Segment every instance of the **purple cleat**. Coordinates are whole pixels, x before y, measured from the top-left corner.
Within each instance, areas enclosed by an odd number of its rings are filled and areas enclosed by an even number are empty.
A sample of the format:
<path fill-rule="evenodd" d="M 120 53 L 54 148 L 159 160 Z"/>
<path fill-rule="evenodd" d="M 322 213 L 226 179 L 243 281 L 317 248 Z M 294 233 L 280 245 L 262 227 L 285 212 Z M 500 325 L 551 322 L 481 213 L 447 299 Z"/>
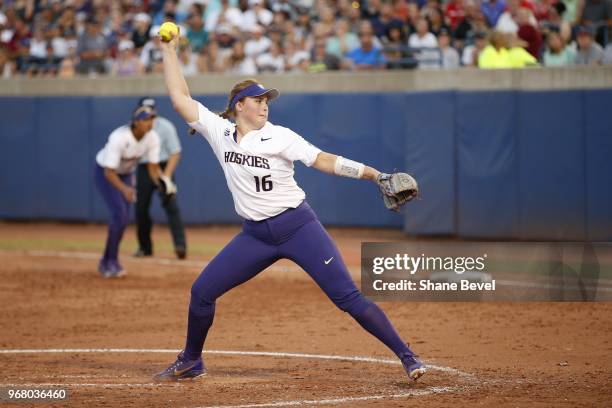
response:
<path fill-rule="evenodd" d="M 118 278 L 122 277 L 126 275 L 126 272 L 121 265 L 117 260 L 109 260 L 107 263 L 107 273 L 106 278 Z"/>
<path fill-rule="evenodd" d="M 411 380 L 415 381 L 426 373 L 426 368 L 424 364 L 417 358 L 418 356 L 414 354 L 410 351 L 405 353 L 401 355 L 400 359 L 405 370 Z"/>
<path fill-rule="evenodd" d="M 98 267 L 98 271 L 100 274 L 102 278 L 108 278 L 109 276 L 108 265 L 108 261 L 104 259 L 101 259 L 99 262 Z"/>
<path fill-rule="evenodd" d="M 153 380 L 160 382 L 167 382 L 187 380 L 196 378 L 205 375 L 207 371 L 204 365 L 201 357 L 194 360 L 188 360 L 184 355 L 184 351 L 181 351 L 177 357 L 177 360 L 165 370 L 154 375 Z"/>

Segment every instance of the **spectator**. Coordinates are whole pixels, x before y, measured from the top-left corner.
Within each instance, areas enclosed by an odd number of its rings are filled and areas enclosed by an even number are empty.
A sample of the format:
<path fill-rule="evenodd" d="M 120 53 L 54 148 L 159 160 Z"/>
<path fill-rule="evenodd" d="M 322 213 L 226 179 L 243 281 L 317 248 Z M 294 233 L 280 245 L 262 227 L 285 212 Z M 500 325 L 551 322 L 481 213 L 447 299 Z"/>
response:
<path fill-rule="evenodd" d="M 58 77 L 65 78 L 73 78 L 76 74 L 76 69 L 78 61 L 76 51 L 76 45 L 69 45 L 67 54 L 61 61 L 58 68 Z"/>
<path fill-rule="evenodd" d="M 603 50 L 599 44 L 594 41 L 594 33 L 592 27 L 582 26 L 578 29 L 577 36 L 577 51 L 575 61 L 576 65 L 601 65 L 603 57 Z"/>
<path fill-rule="evenodd" d="M 251 31 L 251 38 L 246 42 L 245 47 L 245 51 L 246 55 L 250 57 L 255 58 L 264 53 L 269 49 L 271 45 L 271 41 L 268 37 L 264 36 L 264 28 L 260 25 L 255 25 Z"/>
<path fill-rule="evenodd" d="M 158 26 L 162 24 L 166 21 L 168 16 L 176 16 L 177 10 L 177 0 L 165 0 L 164 4 L 162 9 L 157 12 L 154 17 L 152 23 L 154 26 Z"/>
<path fill-rule="evenodd" d="M 226 60 L 224 70 L 224 72 L 231 75 L 246 76 L 252 76 L 257 74 L 257 67 L 253 59 L 245 54 L 244 49 L 244 43 L 240 40 L 233 42 L 232 52 Z"/>
<path fill-rule="evenodd" d="M 573 47 L 568 47 L 559 33 L 552 31 L 547 35 L 547 48 L 544 53 L 543 58 L 543 64 L 547 67 L 557 67 L 574 65 L 576 57 L 576 53 Z"/>
<path fill-rule="evenodd" d="M 151 20 L 148 14 L 141 12 L 134 17 L 134 27 L 132 33 L 131 39 L 136 49 L 141 49 L 149 40 L 149 31 L 151 26 L 150 23 Z"/>
<path fill-rule="evenodd" d="M 294 42 L 287 39 L 284 44 L 285 58 L 285 72 L 307 72 L 310 63 L 309 59 L 309 55 L 307 51 L 300 49 Z"/>
<path fill-rule="evenodd" d="M 118 55 L 112 66 L 111 74 L 117 76 L 129 76 L 144 74 L 144 66 L 136 55 L 134 50 L 135 46 L 133 42 L 129 40 L 121 40 L 118 46 Z"/>
<path fill-rule="evenodd" d="M 461 61 L 463 66 L 474 67 L 478 67 L 478 62 L 480 53 L 484 50 L 487 45 L 487 36 L 485 32 L 479 32 L 474 35 L 474 40 L 473 44 L 467 46 L 463 49 Z"/>
<path fill-rule="evenodd" d="M 217 27 L 216 40 L 218 45 L 219 53 L 219 57 L 225 62 L 233 52 L 234 44 L 237 40 L 233 30 L 227 24 L 222 24 Z"/>
<path fill-rule="evenodd" d="M 323 32 L 326 36 L 330 37 L 334 34 L 335 28 L 335 17 L 334 13 L 332 9 L 328 7 L 324 7 L 321 11 L 319 20 L 318 24 Z"/>
<path fill-rule="evenodd" d="M 447 21 L 449 21 L 452 30 L 456 30 L 460 23 L 464 20 L 465 16 L 465 0 L 449 0 L 446 6 L 444 15 Z"/>
<path fill-rule="evenodd" d="M 160 26 L 153 26 L 149 31 L 149 37 L 150 39 L 145 45 L 141 51 L 140 58 L 141 63 L 147 73 L 160 73 L 163 71 L 161 41 L 158 35 Z"/>
<path fill-rule="evenodd" d="M 381 6 L 379 15 L 371 20 L 375 35 L 381 40 L 386 39 L 387 34 L 390 29 L 396 27 L 402 29 L 403 25 L 402 21 L 394 16 L 394 12 L 393 7 L 390 3 L 383 3 Z"/>
<path fill-rule="evenodd" d="M 591 26 L 595 40 L 600 44 L 605 44 L 610 26 L 612 26 L 612 0 L 583 0 L 579 5 L 581 6 L 578 11 L 578 15 L 580 15 L 581 19 L 580 23 L 585 26 Z"/>
<path fill-rule="evenodd" d="M 185 39 L 185 41 L 181 41 L 178 58 L 183 75 L 186 77 L 194 76 L 198 74 L 197 58 L 194 54 L 188 40 Z"/>
<path fill-rule="evenodd" d="M 41 28 L 34 29 L 33 37 L 29 40 L 28 53 L 25 64 L 22 70 L 30 76 L 34 76 L 43 71 L 45 66 L 48 54 L 47 53 L 47 41 Z"/>
<path fill-rule="evenodd" d="M 473 38 L 476 33 L 488 32 L 489 28 L 485 17 L 481 10 L 473 3 L 468 3 L 466 6 L 466 16 L 459 24 L 457 28 L 454 32 L 455 44 L 455 48 L 462 48 L 464 44 L 468 44 L 472 42 Z"/>
<path fill-rule="evenodd" d="M 406 0 L 393 0 L 393 10 L 394 16 L 398 19 L 402 21 L 402 23 L 406 23 L 408 21 L 409 17 L 409 8 L 408 1 Z"/>
<path fill-rule="evenodd" d="M 208 42 L 208 44 L 199 51 L 197 63 L 199 73 L 222 73 L 224 68 L 223 62 L 224 62 L 219 53 L 219 47 L 217 42 L 215 40 Z"/>
<path fill-rule="evenodd" d="M 88 74 L 97 73 L 102 74 L 106 72 L 105 64 L 106 48 L 106 44 L 104 36 L 101 33 L 100 23 L 94 19 L 89 19 L 86 26 L 86 30 L 78 39 L 77 53 L 80 62 L 77 67 L 78 74 Z"/>
<path fill-rule="evenodd" d="M 308 38 L 312 32 L 312 24 L 310 14 L 308 10 L 302 9 L 298 11 L 296 27 L 296 34 L 299 38 L 304 39 Z"/>
<path fill-rule="evenodd" d="M 29 52 L 28 46 L 31 35 L 29 27 L 25 21 L 20 18 L 16 18 L 14 21 L 12 30 L 6 30 L 10 33 L 6 36 L 10 38 L 6 43 L 11 57 L 16 63 L 16 71 L 23 71 L 26 64 Z"/>
<path fill-rule="evenodd" d="M 495 31 L 490 36 L 489 43 L 481 53 L 480 52 L 478 63 L 479 68 L 509 68 L 507 52 L 508 54 L 506 38 L 505 34 Z"/>
<path fill-rule="evenodd" d="M 579 4 L 584 0 L 562 0 L 563 4 L 565 5 L 566 9 L 565 13 L 563 15 L 563 20 L 567 22 L 572 26 L 578 25 L 580 16 L 579 9 Z"/>
<path fill-rule="evenodd" d="M 515 19 L 518 26 L 517 37 L 527 43 L 526 49 L 531 55 L 537 59 L 539 59 L 541 55 L 541 49 L 543 41 L 540 32 L 532 22 L 533 18 L 531 11 L 525 8 L 520 8 L 517 12 Z"/>
<path fill-rule="evenodd" d="M 311 59 L 310 64 L 308 68 L 308 72 L 312 73 L 316 73 L 325 72 L 331 70 L 338 70 L 340 67 L 340 62 L 339 58 L 326 52 L 326 46 L 325 41 L 321 39 L 316 39 L 312 51 Z"/>
<path fill-rule="evenodd" d="M 359 47 L 360 43 L 357 35 L 349 31 L 349 23 L 344 19 L 338 19 L 336 23 L 335 35 L 327 40 L 326 51 L 329 54 L 335 55 L 336 57 L 341 58 L 351 51 Z"/>
<path fill-rule="evenodd" d="M 380 15 L 382 3 L 381 0 L 369 0 L 365 2 L 367 7 L 361 7 L 361 17 L 370 21 L 376 18 Z"/>
<path fill-rule="evenodd" d="M 443 69 L 457 69 L 460 65 L 460 59 L 459 54 L 451 45 L 451 37 L 449 31 L 443 28 L 438 36 L 438 43 L 440 50 L 441 54 L 442 64 L 441 65 Z"/>
<path fill-rule="evenodd" d="M 483 0 L 480 9 L 488 22 L 489 26 L 494 27 L 497 25 L 498 20 L 503 13 L 506 7 L 506 4 L 504 0 Z"/>
<path fill-rule="evenodd" d="M 265 27 L 272 25 L 274 15 L 271 11 L 265 8 L 263 4 L 263 0 L 249 0 L 248 3 L 251 8 L 244 13 L 243 19 L 244 19 L 242 27 L 238 27 L 243 31 L 251 31 L 254 26 L 259 24 Z"/>
<path fill-rule="evenodd" d="M 555 4 L 559 3 L 564 4 L 557 0 L 540 0 L 534 3 L 534 10 L 533 12 L 534 16 L 538 22 L 545 21 L 549 21 L 551 13 L 554 9 Z M 566 7 L 563 5 L 564 9 Z"/>
<path fill-rule="evenodd" d="M 429 16 L 429 30 L 433 35 L 437 37 L 442 30 L 449 32 L 450 28 L 445 24 L 443 14 L 440 8 L 435 7 L 429 9 L 428 18 Z"/>
<path fill-rule="evenodd" d="M 15 71 L 15 64 L 10 60 L 10 56 L 9 51 L 7 47 L 0 43 L 0 79 L 10 79 L 14 75 Z"/>
<path fill-rule="evenodd" d="M 503 12 L 495 26 L 495 30 L 506 33 L 516 34 L 519 28 L 518 15 L 521 9 L 521 0 L 508 0 L 507 6 L 508 4 L 507 10 Z M 529 17 L 527 22 L 523 21 L 535 27 L 537 27 L 537 21 L 531 12 L 527 9 L 523 9 L 523 14 L 525 14 Z"/>
<path fill-rule="evenodd" d="M 189 15 L 187 21 L 188 27 L 187 31 L 186 36 L 193 51 L 197 53 L 200 49 L 204 47 L 208 41 L 208 33 L 205 29 L 202 17 L 202 11 L 201 7 L 194 7 L 200 12 L 193 13 Z"/>
<path fill-rule="evenodd" d="M 432 33 L 428 31 L 428 23 L 425 18 L 421 18 L 417 21 L 416 28 L 416 32 L 411 35 L 408 42 L 409 47 L 413 49 L 420 68 L 438 68 L 441 64 L 441 56 L 439 50 L 437 49 L 438 45 L 437 39 Z"/>
<path fill-rule="evenodd" d="M 280 73 L 284 72 L 285 68 L 285 58 L 281 46 L 276 42 L 272 42 L 268 51 L 258 56 L 255 61 L 258 69 L 258 73 Z"/>
<path fill-rule="evenodd" d="M 436 37 L 430 32 L 427 20 L 424 18 L 420 18 L 416 24 L 416 32 L 410 35 L 409 39 L 408 44 L 411 48 L 434 48 L 438 45 Z"/>
<path fill-rule="evenodd" d="M 242 12 L 238 8 L 230 6 L 229 0 L 220 0 L 220 9 L 216 10 L 212 10 L 207 13 L 205 24 L 206 29 L 210 32 L 214 32 L 219 24 L 228 24 L 231 26 L 235 26 L 241 23 Z M 209 7 L 207 11 L 211 8 Z"/>
<path fill-rule="evenodd" d="M 547 20 L 542 20 L 540 24 L 540 32 L 545 37 L 552 31 L 558 32 L 565 43 L 569 43 L 572 37 L 572 28 L 570 24 L 562 18 L 562 17 L 566 11 L 566 7 L 564 3 L 559 1 L 552 6 L 549 10 Z"/>
<path fill-rule="evenodd" d="M 374 35 L 373 30 L 364 30 L 359 33 L 360 42 L 360 46 L 347 54 L 346 53 L 347 62 L 347 66 L 349 69 L 360 70 L 369 70 L 384 69 L 386 62 L 385 58 L 380 48 L 375 47 L 373 39 Z"/>

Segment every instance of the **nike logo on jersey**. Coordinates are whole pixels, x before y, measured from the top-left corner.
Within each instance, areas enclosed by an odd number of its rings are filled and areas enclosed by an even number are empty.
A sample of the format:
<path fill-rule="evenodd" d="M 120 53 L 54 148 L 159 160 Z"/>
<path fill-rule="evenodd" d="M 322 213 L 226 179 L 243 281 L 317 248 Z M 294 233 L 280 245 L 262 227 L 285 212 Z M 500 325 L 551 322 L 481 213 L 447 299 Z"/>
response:
<path fill-rule="evenodd" d="M 270 137 L 268 138 L 261 138 L 262 143 L 264 141 L 270 140 L 272 138 Z"/>
<path fill-rule="evenodd" d="M 331 257 L 330 259 L 324 261 L 324 262 L 327 266 L 334 258 L 335 257 Z"/>

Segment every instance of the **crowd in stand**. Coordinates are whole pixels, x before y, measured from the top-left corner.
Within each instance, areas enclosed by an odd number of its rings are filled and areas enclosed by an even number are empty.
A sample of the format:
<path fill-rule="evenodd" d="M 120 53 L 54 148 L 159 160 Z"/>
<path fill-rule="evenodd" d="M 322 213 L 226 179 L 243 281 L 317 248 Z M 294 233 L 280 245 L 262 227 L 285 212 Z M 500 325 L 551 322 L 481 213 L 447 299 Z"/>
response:
<path fill-rule="evenodd" d="M 226 73 L 247 76 L 260 73 L 301 72 L 316 73 L 330 70 L 451 69 L 466 66 L 494 68 L 612 64 L 612 0 L 63 0 L 0 0 L 0 79 L 17 75 L 72 77 L 78 75 L 108 75 L 126 76 L 161 72 L 159 26 L 166 21 L 175 21 L 181 28 L 179 56 L 185 76 L 209 73 Z"/>

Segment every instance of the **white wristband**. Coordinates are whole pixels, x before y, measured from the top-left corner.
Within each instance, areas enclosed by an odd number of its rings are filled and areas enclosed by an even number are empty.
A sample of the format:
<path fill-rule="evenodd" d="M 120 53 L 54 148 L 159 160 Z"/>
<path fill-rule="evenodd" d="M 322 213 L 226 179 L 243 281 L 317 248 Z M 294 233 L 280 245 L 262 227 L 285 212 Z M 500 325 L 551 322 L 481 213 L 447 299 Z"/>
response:
<path fill-rule="evenodd" d="M 342 156 L 338 156 L 335 162 L 334 171 L 336 175 L 360 179 L 364 173 L 365 165 L 361 163 L 344 158 Z"/>

